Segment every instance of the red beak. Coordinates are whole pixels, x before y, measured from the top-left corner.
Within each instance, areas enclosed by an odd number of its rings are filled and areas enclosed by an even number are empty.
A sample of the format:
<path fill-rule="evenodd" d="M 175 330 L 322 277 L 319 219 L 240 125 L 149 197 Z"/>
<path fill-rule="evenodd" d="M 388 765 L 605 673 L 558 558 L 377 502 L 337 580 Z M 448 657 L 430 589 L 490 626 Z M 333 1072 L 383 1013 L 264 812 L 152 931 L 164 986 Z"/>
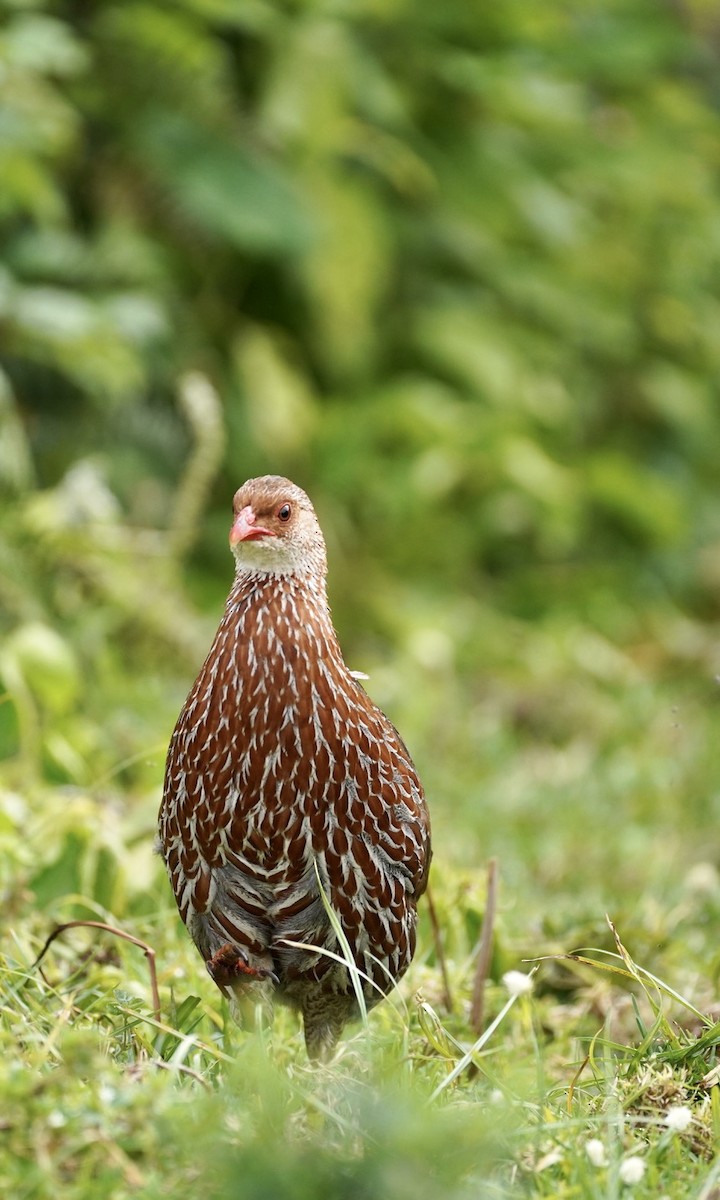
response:
<path fill-rule="evenodd" d="M 276 536 L 272 531 L 256 524 L 256 515 L 249 505 L 239 511 L 231 528 L 229 538 L 231 547 L 242 541 L 259 539 L 265 537 L 272 537 Z"/>

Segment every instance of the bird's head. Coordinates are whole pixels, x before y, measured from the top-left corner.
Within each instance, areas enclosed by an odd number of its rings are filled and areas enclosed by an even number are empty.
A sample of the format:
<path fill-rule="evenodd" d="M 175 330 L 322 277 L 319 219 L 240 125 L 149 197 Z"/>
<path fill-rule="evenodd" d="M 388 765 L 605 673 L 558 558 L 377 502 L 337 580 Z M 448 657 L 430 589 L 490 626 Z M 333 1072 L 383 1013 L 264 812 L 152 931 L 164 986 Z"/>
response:
<path fill-rule="evenodd" d="M 233 504 L 234 518 L 229 537 L 231 550 L 235 558 L 238 572 L 286 575 L 315 575 L 323 578 L 326 571 L 326 556 L 324 539 L 313 507 L 305 492 L 290 481 L 280 476 L 264 476 L 246 481 L 235 494 Z"/>

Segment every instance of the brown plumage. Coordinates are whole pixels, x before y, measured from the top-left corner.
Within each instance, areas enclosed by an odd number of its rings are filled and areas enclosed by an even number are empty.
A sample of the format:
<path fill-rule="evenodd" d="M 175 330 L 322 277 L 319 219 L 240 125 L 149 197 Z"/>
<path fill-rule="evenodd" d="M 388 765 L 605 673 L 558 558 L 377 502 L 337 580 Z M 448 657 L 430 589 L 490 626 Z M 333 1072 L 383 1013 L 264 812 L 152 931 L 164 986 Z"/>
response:
<path fill-rule="evenodd" d="M 363 983 L 368 1008 L 378 1001 L 406 971 L 415 950 L 416 902 L 425 889 L 430 857 L 429 824 L 422 788 L 409 755 L 395 728 L 371 700 L 344 663 L 327 604 L 325 543 L 311 502 L 302 490 L 282 477 L 268 476 L 246 482 L 235 495 L 230 543 L 236 560 L 236 575 L 214 643 L 180 714 L 169 748 L 159 825 L 161 847 L 181 915 L 217 986 L 239 993 L 263 980 L 279 1000 L 301 1011 L 309 1055 L 327 1055 L 358 1008 L 349 971 L 321 951 L 341 953 L 316 881 L 340 920 L 357 966 L 373 981 Z"/>

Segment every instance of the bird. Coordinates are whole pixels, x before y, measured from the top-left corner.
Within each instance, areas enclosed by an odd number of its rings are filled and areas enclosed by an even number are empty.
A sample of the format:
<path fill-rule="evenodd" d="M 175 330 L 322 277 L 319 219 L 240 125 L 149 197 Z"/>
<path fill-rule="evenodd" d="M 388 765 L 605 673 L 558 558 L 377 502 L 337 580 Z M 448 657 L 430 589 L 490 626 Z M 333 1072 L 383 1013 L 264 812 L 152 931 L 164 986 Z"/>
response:
<path fill-rule="evenodd" d="M 260 994 L 298 1011 L 302 1020 L 308 1058 L 329 1060 L 346 1026 L 388 994 L 410 965 L 416 946 L 417 904 L 426 888 L 431 857 L 430 821 L 424 791 L 409 753 L 397 730 L 345 664 L 327 599 L 327 548 L 312 502 L 301 488 L 282 476 L 268 475 L 246 481 L 235 493 L 229 541 L 235 562 L 234 580 L 212 646 L 178 718 L 168 749 L 159 824 L 159 844 L 181 916 L 214 982 L 229 999 Z"/>

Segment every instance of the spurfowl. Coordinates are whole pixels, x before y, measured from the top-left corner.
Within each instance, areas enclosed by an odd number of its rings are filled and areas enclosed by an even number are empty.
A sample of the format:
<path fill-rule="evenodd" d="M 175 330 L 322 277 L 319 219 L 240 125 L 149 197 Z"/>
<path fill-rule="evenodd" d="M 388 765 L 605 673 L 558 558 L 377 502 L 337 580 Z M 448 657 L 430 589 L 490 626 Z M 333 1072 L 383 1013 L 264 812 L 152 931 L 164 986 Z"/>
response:
<path fill-rule="evenodd" d="M 246 482 L 236 493 L 230 543 L 236 562 L 235 578 L 213 645 L 179 717 L 169 748 L 159 825 L 162 850 L 180 913 L 216 984 L 227 993 L 265 982 L 279 1000 L 301 1011 L 308 1055 L 323 1058 L 332 1051 L 346 1022 L 359 1014 L 350 971 L 329 954 L 343 955 L 325 905 L 336 913 L 358 968 L 368 978 L 362 984 L 367 1007 L 376 1003 L 406 971 L 415 950 L 416 902 L 425 889 L 430 857 L 429 822 L 422 788 L 402 738 L 345 666 L 327 604 L 325 543 L 312 504 L 301 489 L 283 477 L 267 476 Z"/>

